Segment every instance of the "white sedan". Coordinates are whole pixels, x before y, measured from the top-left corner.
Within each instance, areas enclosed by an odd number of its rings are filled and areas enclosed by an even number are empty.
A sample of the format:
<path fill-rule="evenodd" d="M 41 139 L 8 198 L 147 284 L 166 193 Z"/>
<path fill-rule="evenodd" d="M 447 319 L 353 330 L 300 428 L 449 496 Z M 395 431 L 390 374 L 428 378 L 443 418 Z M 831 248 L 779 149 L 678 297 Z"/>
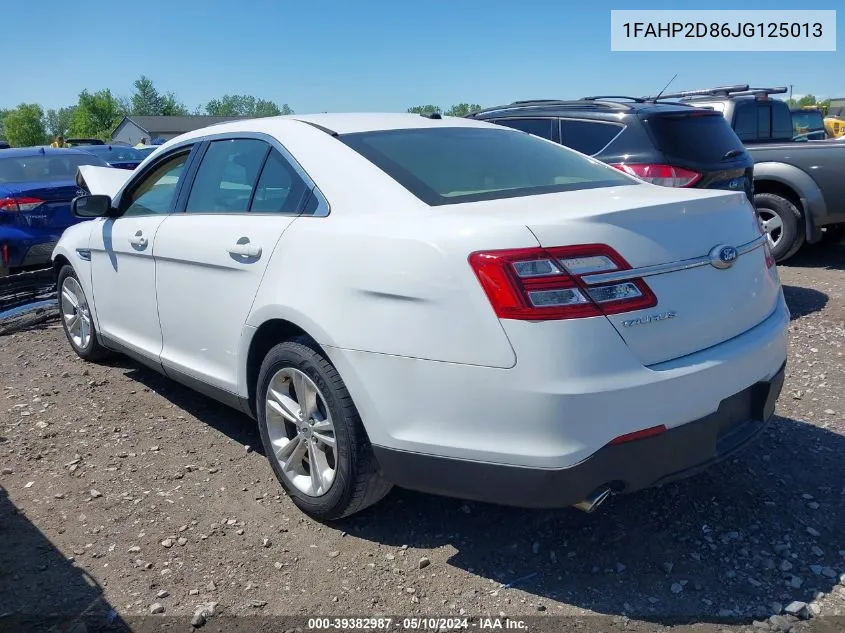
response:
<path fill-rule="evenodd" d="M 85 168 L 79 170 L 93 193 L 73 201 L 76 215 L 95 219 L 67 229 L 53 254 L 64 326 L 74 352 L 90 361 L 116 350 L 255 418 L 273 470 L 292 500 L 305 512 L 324 521 L 352 514 L 383 498 L 393 484 L 433 493 L 527 507 L 577 506 L 590 511 L 612 493 L 634 491 L 687 475 L 722 458 L 755 437 L 771 418 L 784 376 L 789 315 L 771 256 L 750 203 L 742 193 L 672 189 L 647 184 L 585 156 L 520 131 L 465 119 L 407 114 L 324 114 L 231 122 L 191 132 L 168 142 L 131 173 Z"/>

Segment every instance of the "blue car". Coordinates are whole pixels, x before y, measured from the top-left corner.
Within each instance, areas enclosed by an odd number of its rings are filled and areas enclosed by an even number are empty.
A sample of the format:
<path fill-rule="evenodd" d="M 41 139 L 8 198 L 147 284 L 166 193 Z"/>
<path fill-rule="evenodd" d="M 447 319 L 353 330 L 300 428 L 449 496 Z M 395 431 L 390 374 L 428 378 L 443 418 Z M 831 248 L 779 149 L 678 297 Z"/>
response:
<path fill-rule="evenodd" d="M 55 244 L 66 228 L 81 221 L 72 214 L 70 204 L 73 198 L 84 193 L 76 183 L 77 168 L 82 165 L 109 166 L 106 162 L 86 152 L 72 149 L 36 148 L 4 149 L 0 155 L 0 277 L 21 270 L 36 268 L 48 264 Z"/>
<path fill-rule="evenodd" d="M 85 151 L 98 157 L 104 160 L 111 166 L 116 168 L 133 170 L 146 158 L 146 154 L 133 147 L 117 145 L 104 145 L 92 145 L 79 147 L 80 151 Z"/>

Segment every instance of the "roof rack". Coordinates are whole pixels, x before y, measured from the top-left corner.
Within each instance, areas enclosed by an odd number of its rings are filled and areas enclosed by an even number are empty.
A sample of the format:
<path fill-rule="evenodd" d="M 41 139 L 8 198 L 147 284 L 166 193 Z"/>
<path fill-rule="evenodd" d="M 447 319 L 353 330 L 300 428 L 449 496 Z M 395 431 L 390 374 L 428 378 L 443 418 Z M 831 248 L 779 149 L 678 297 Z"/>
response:
<path fill-rule="evenodd" d="M 788 92 L 788 87 L 758 88 L 752 88 L 747 84 L 734 85 L 696 90 L 684 91 L 673 93 L 667 93 L 660 96 L 658 100 L 671 99 L 689 100 L 697 98 L 718 97 L 725 98 L 747 96 L 761 96 L 773 94 L 783 94 Z"/>
<path fill-rule="evenodd" d="M 581 101 L 594 101 L 607 100 L 611 101 L 620 100 L 627 100 L 632 101 L 636 103 L 644 103 L 648 100 L 646 98 L 642 98 L 626 96 L 622 95 L 600 95 L 598 96 L 593 96 L 583 97 Z"/>
<path fill-rule="evenodd" d="M 588 108 L 622 110 L 628 110 L 631 108 L 630 104 L 616 102 L 608 100 L 602 100 L 603 98 L 588 98 L 577 100 L 528 100 L 516 101 L 509 104 L 490 107 L 475 111 L 466 116 L 473 117 L 477 115 L 523 107 L 534 107 L 539 108 L 543 107 L 556 106 L 564 108 L 577 108 L 581 109 Z"/>

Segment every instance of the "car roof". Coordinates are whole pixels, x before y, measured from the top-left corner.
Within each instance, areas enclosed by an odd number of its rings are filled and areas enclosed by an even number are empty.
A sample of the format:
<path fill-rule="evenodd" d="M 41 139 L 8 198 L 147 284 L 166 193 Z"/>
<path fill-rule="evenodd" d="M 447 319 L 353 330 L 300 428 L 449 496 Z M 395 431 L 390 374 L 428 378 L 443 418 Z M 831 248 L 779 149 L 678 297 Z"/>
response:
<path fill-rule="evenodd" d="M 471 117 L 490 118 L 505 116 L 523 116 L 529 113 L 534 116 L 564 116 L 575 113 L 579 115 L 588 114 L 598 117 L 611 116 L 615 118 L 628 114 L 641 113 L 679 112 L 688 111 L 691 106 L 685 103 L 675 102 L 656 102 L 641 100 L 634 100 L 622 97 L 608 97 L 604 98 L 590 98 L 575 100 L 541 100 L 519 101 L 504 105 L 487 108 L 467 115 Z"/>
<path fill-rule="evenodd" d="M 412 113 L 321 113 L 323 114 L 288 115 L 231 121 L 215 124 L 176 138 L 187 138 L 205 136 L 213 132 L 220 133 L 241 131 L 262 132 L 272 134 L 292 122 L 306 123 L 331 134 L 340 134 L 407 129 L 454 127 L 490 127 L 491 124 L 460 117 L 440 116 L 430 117 Z"/>
<path fill-rule="evenodd" d="M 42 155 L 79 155 L 87 153 L 79 149 L 63 148 L 39 147 L 24 147 L 22 148 L 12 148 L 4 150 L 0 157 L 28 157 Z"/>

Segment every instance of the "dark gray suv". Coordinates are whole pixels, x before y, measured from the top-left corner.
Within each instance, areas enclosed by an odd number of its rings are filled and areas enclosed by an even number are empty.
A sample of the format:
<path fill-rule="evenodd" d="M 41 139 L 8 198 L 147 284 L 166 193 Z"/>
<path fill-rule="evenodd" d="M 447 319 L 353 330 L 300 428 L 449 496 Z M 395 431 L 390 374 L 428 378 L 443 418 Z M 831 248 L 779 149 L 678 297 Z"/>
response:
<path fill-rule="evenodd" d="M 719 113 L 679 103 L 656 103 L 650 100 L 625 97 L 591 97 L 572 101 L 546 100 L 520 101 L 471 113 L 468 117 L 497 123 L 528 132 L 561 144 L 610 164 L 626 172 L 658 185 L 677 187 L 711 188 L 744 191 L 749 199 L 753 199 L 753 161 L 734 132 Z"/>

